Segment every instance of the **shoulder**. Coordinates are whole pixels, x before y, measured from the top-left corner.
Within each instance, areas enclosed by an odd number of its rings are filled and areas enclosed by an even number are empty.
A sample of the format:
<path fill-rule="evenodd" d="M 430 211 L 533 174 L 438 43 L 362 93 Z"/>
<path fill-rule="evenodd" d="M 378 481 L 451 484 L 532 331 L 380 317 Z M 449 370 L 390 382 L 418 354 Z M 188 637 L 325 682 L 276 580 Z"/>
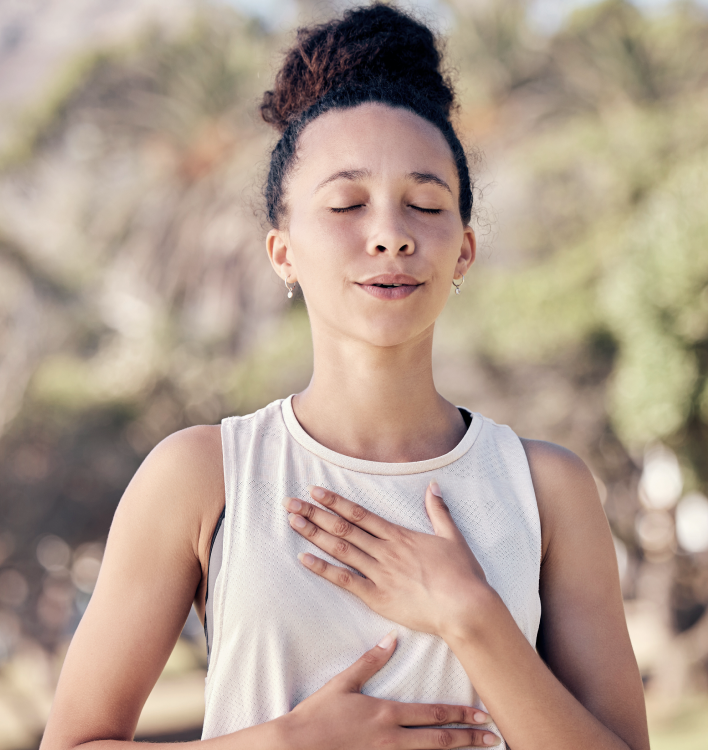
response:
<path fill-rule="evenodd" d="M 163 439 L 148 455 L 145 464 L 152 471 L 177 471 L 176 479 L 199 481 L 222 469 L 221 429 L 219 425 L 199 425 L 180 430 Z"/>
<path fill-rule="evenodd" d="M 201 425 L 180 430 L 163 439 L 149 454 L 133 478 L 121 501 L 116 516 L 129 515 L 134 521 L 157 522 L 158 517 L 163 525 L 181 529 L 189 538 L 196 556 L 200 558 L 208 536 L 224 505 L 224 481 L 220 426 Z"/>
<path fill-rule="evenodd" d="M 583 460 L 572 451 L 556 444 L 544 441 L 524 438 L 520 439 L 528 460 L 534 484 L 538 481 L 539 485 L 536 489 L 541 489 L 545 492 L 557 492 L 566 489 L 568 482 L 590 482 L 594 485 L 592 474 Z"/>
<path fill-rule="evenodd" d="M 541 602 L 541 622 L 536 646 L 539 654 L 563 685 L 595 716 L 629 746 L 648 748 L 642 686 L 626 625 L 615 551 L 609 525 L 602 506 L 594 477 L 584 462 L 572 452 L 554 444 L 531 440 L 521 440 L 527 455 L 542 520 L 544 548 L 539 587 Z"/>
<path fill-rule="evenodd" d="M 543 554 L 544 560 L 553 542 L 590 517 L 604 516 L 595 481 L 592 473 L 584 461 L 572 451 L 550 442 L 521 438 L 521 442 L 526 454 L 537 501 L 543 537 Z"/>
<path fill-rule="evenodd" d="M 181 497 L 186 494 L 191 495 L 195 500 L 201 498 L 215 485 L 223 487 L 223 468 L 220 426 L 203 425 L 184 429 L 170 435 L 161 441 L 148 455 L 133 480 L 143 483 L 159 482 L 161 487 L 176 491 L 175 497 Z"/>

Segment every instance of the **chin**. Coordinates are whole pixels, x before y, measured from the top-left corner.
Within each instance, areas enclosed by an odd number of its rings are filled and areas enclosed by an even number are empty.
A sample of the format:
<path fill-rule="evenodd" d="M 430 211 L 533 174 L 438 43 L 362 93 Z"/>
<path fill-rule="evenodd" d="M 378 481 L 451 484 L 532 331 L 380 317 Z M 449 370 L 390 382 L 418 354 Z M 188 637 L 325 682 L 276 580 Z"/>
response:
<path fill-rule="evenodd" d="M 403 345 L 419 339 L 431 326 L 411 326 L 410 321 L 406 321 L 403 325 L 380 324 L 371 324 L 360 331 L 359 339 L 377 347 L 388 348 Z"/>

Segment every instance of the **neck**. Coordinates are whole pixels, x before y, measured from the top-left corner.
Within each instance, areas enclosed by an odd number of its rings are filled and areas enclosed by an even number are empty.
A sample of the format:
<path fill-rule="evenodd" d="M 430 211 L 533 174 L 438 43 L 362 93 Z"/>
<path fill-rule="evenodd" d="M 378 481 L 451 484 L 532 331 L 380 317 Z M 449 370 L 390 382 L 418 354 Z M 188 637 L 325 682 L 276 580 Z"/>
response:
<path fill-rule="evenodd" d="M 465 432 L 464 422 L 458 410 L 435 390 L 432 369 L 432 328 L 414 341 L 395 347 L 379 347 L 323 334 L 315 336 L 314 353 L 314 374 L 308 387 L 294 398 L 293 407 L 297 418 L 304 430 L 320 443 L 339 453 L 361 459 L 394 463 L 424 460 L 446 454 L 458 444 Z"/>

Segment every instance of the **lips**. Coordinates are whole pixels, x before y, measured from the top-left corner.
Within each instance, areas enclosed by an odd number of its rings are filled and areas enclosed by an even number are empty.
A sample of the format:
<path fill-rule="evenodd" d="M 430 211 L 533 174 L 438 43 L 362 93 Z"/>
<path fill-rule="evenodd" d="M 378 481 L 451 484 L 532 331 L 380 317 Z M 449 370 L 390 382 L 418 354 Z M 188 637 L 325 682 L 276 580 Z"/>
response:
<path fill-rule="evenodd" d="M 359 286 L 370 295 L 380 299 L 395 300 L 404 298 L 415 292 L 423 284 L 412 277 L 404 274 L 383 274 L 358 283 Z"/>
<path fill-rule="evenodd" d="M 407 285 L 416 286 L 421 284 L 414 277 L 404 274 L 381 274 L 358 283 L 362 285 L 393 286 Z"/>

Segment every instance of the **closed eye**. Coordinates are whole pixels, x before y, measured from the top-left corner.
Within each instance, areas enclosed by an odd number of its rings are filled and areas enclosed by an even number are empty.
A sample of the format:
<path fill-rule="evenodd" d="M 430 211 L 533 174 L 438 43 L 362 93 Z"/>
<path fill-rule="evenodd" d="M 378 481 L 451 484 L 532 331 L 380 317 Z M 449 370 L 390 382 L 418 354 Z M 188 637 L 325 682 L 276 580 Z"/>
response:
<path fill-rule="evenodd" d="M 330 207 L 330 211 L 334 213 L 344 213 L 352 211 L 358 208 L 363 207 L 364 203 L 346 207 Z M 417 211 L 422 213 L 433 214 L 437 214 L 441 213 L 442 209 L 436 209 L 420 207 L 420 206 L 411 205 L 410 207 Z"/>
<path fill-rule="evenodd" d="M 365 204 L 358 204 L 353 206 L 343 207 L 331 207 L 329 211 L 336 213 L 344 213 L 349 212 L 361 207 Z"/>

